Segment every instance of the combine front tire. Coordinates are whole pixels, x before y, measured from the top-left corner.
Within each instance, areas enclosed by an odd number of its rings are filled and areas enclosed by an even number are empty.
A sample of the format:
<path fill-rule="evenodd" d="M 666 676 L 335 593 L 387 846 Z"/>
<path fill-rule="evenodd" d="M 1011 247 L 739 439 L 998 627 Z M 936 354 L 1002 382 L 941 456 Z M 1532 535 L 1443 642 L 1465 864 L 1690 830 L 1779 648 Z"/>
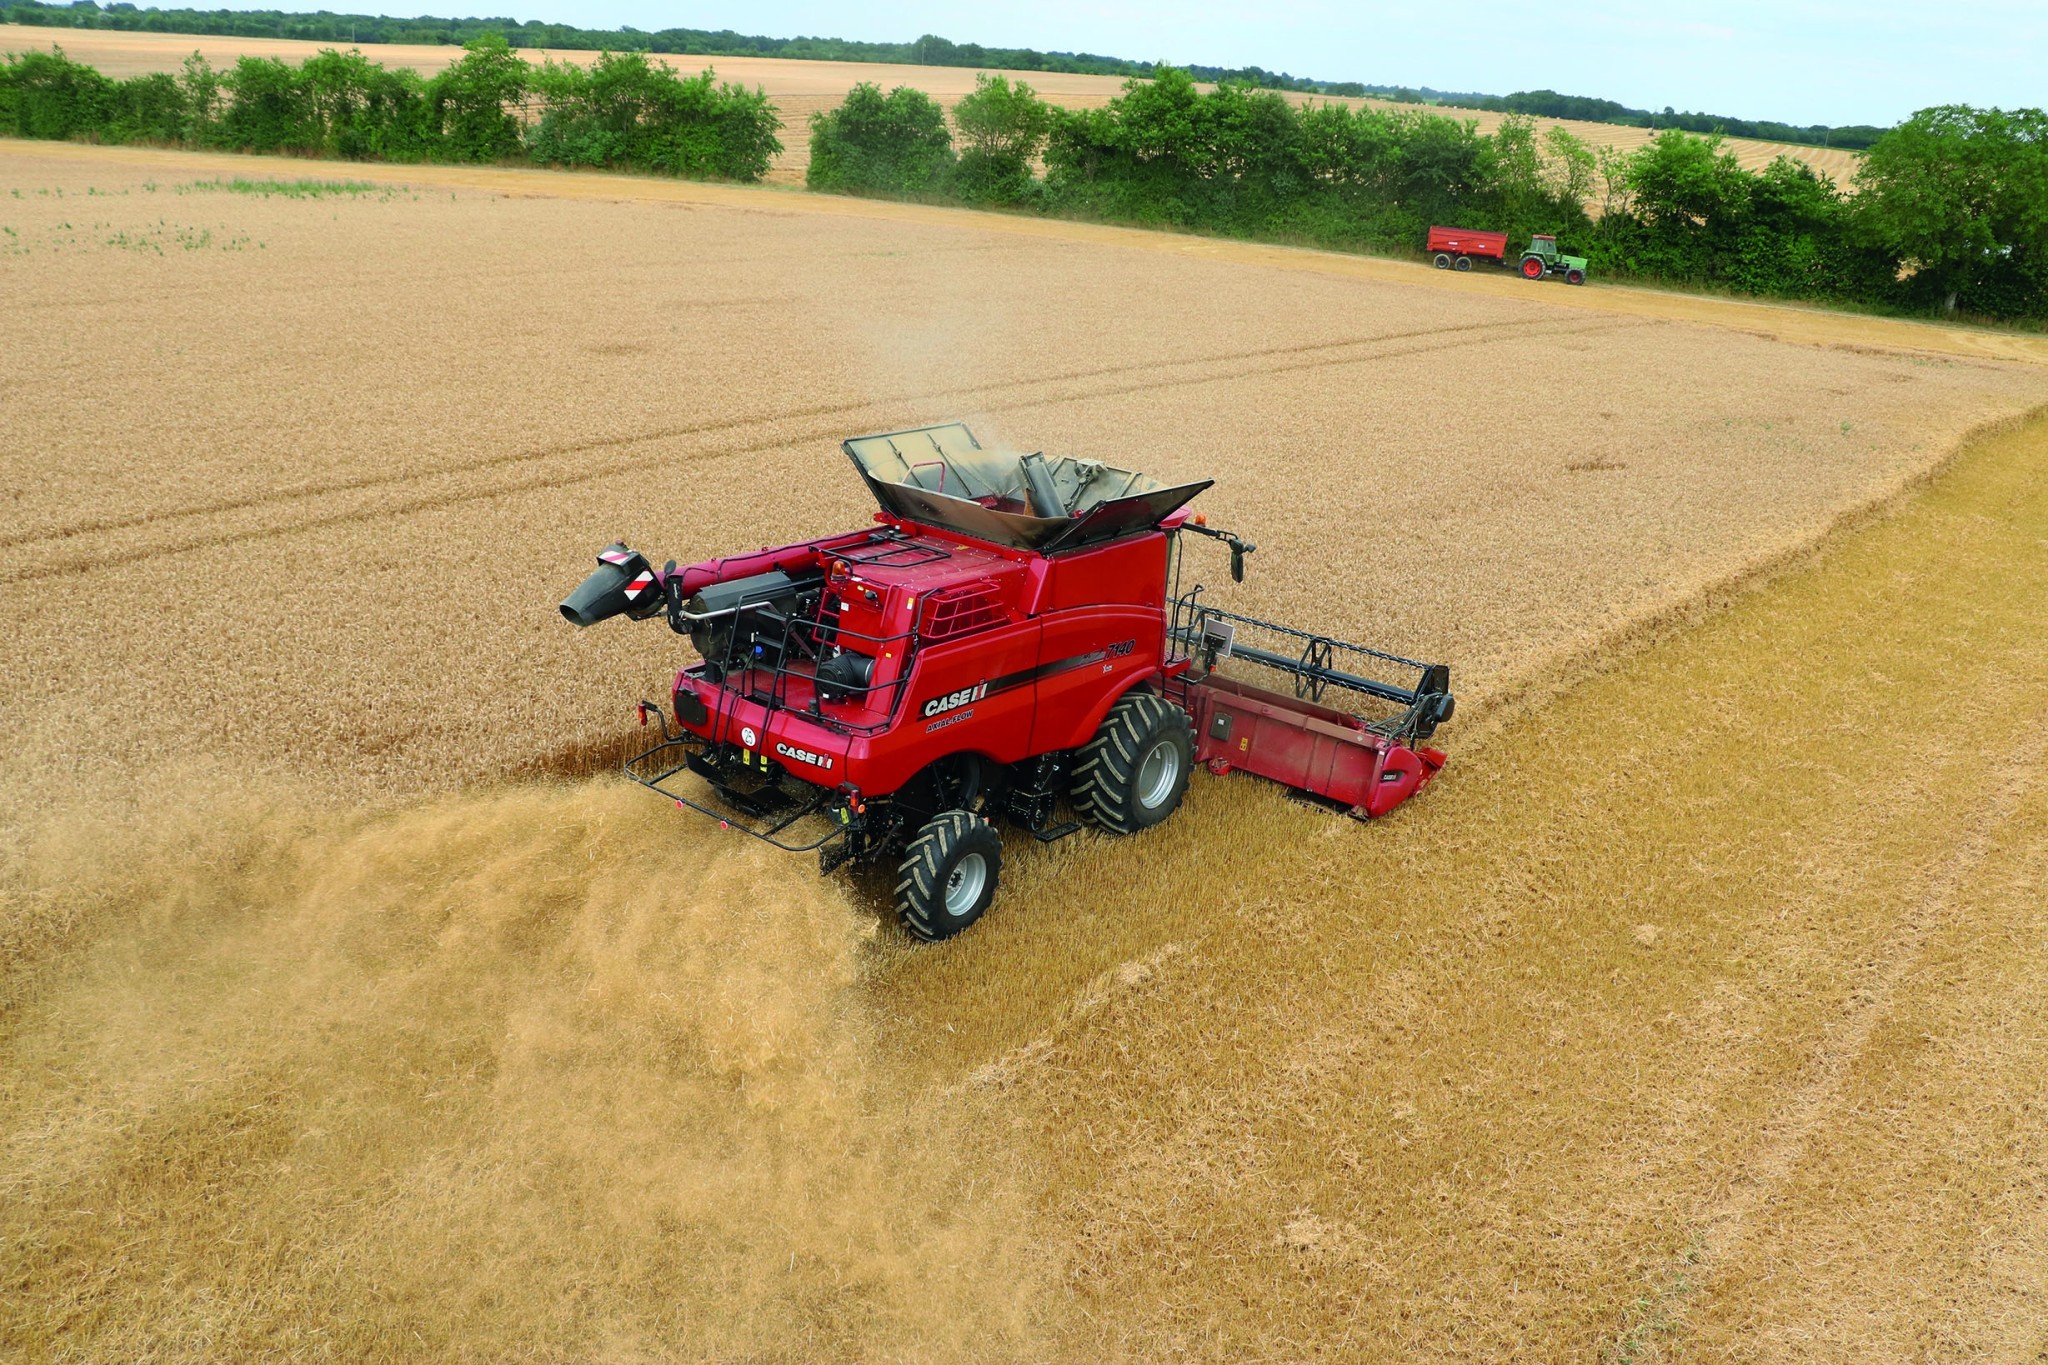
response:
<path fill-rule="evenodd" d="M 1161 822 L 1178 807 L 1186 790 L 1192 766 L 1193 749 L 1192 730 L 1186 713 L 1153 694 L 1138 692 L 1126 696 L 1110 710 L 1095 738 L 1083 749 L 1075 771 L 1073 806 L 1089 822 L 1114 834 L 1131 834 Z"/>
<path fill-rule="evenodd" d="M 938 941 L 959 933 L 981 916 L 991 902 L 997 885 L 1001 862 L 1001 839 L 985 820 L 960 809 L 942 813 L 922 827 L 900 863 L 895 905 L 906 928 L 921 940 Z"/>

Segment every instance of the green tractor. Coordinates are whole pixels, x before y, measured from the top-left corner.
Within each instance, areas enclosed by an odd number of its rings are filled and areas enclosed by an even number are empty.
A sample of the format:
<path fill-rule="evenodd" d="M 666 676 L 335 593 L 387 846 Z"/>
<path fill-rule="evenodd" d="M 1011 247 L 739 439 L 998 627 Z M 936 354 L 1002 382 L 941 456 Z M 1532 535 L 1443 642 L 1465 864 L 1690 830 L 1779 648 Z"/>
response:
<path fill-rule="evenodd" d="M 1559 274 L 1571 285 L 1583 285 L 1586 278 L 1587 258 L 1567 255 L 1559 250 L 1555 235 L 1535 235 L 1521 262 L 1521 271 L 1525 278 L 1536 280 Z"/>

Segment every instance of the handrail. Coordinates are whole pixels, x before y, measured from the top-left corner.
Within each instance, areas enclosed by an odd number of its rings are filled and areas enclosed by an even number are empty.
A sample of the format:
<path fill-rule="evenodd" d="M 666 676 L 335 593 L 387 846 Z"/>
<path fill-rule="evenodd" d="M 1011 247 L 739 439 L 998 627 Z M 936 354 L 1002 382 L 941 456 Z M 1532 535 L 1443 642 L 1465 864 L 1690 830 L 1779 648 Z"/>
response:
<path fill-rule="evenodd" d="M 824 620 L 822 611 L 814 618 L 762 610 L 777 593 L 766 587 L 744 594 L 738 603 L 715 614 L 731 613 L 735 621 L 721 657 L 702 661 L 719 672 L 713 714 L 720 723 L 726 719 L 731 699 L 743 696 L 771 711 L 789 710 L 790 677 L 806 678 L 813 690 L 812 705 L 804 712 L 808 719 L 842 734 L 871 735 L 888 728 L 908 684 L 910 668 L 921 640 L 917 628 L 889 635 L 874 635 Z M 832 646 L 879 661 L 894 646 L 901 660 L 894 679 L 881 683 L 821 682 L 818 676 L 827 635 Z M 743 617 L 750 611 L 780 621 L 772 666 L 741 655 Z M 882 719 L 864 724 L 825 713 L 826 703 L 817 693 L 826 686 L 859 708 L 880 711 Z M 844 649 L 842 639 L 869 646 L 873 652 Z M 765 677 L 744 688 L 731 684 L 765 672 Z M 791 668 L 792 659 L 809 665 L 808 673 Z M 887 695 L 886 704 L 878 708 L 873 705 L 878 695 Z M 720 724 L 713 726 L 715 735 L 725 728 Z"/>

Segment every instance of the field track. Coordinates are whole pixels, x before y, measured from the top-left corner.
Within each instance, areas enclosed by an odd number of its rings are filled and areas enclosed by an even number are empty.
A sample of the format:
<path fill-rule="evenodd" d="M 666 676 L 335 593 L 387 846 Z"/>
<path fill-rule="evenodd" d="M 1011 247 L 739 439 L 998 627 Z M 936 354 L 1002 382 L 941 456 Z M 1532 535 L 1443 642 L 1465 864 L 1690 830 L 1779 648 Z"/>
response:
<path fill-rule="evenodd" d="M 2040 1112 L 2048 991 L 2048 352 L 2040 338 L 1624 289 L 1547 290 L 1367 259 L 942 210 L 604 176 L 380 167 L 0 143 L 0 285 L 22 325 L 0 338 L 0 662 L 12 682 L 0 790 L 0 1354 L 970 1358 L 2038 1358 L 2048 1342 L 2048 1140 Z M 908 947 L 871 881 L 820 881 L 586 771 L 672 661 L 652 629 L 570 633 L 551 606 L 610 535 L 692 557 L 789 538 L 865 515 L 832 446 L 849 433 L 959 414 L 1007 437 L 1219 480 L 1206 509 L 1257 538 L 1248 605 L 1453 660 L 1463 697 L 1442 782 L 1371 828 L 1311 811 L 1248 779 L 1198 777 L 1182 815 L 1139 840 L 1010 841 L 997 912 L 941 949 Z M 371 175 L 379 187 L 302 201 L 206 189 L 212 178 Z"/>
<path fill-rule="evenodd" d="M 701 58 L 671 56 L 663 59 L 684 73 L 712 66 L 721 78 L 764 89 L 782 114 L 785 150 L 770 173 L 771 181 L 801 184 L 808 161 L 808 121 L 811 113 L 836 107 L 856 82 L 875 82 L 887 90 L 901 84 L 924 90 L 949 108 L 976 86 L 974 69 L 736 57 Z M 196 50 L 217 67 L 230 65 L 240 56 L 274 57 L 297 64 L 326 45 L 300 41 L 85 30 L 57 30 L 0 24 L 0 53 L 60 45 L 70 57 L 118 78 L 176 69 Z M 1757 169 L 1781 154 L 1791 156 L 1846 185 L 1860 158 L 1849 151 L 1730 138 L 1727 145 L 1745 167 Z M 1123 78 L 1036 72 L 1011 72 L 1053 103 L 1075 108 L 1100 107 L 1122 91 Z M 443 45 L 365 45 L 368 60 L 432 75 L 460 56 L 462 50 Z M 1560 123 L 1595 146 L 1634 148 L 1653 136 L 1648 130 L 1580 121 L 1539 120 L 1539 130 Z M 1430 111 L 1475 123 L 1488 134 L 1501 123 L 1501 114 L 1438 107 Z M 568 51 L 531 54 L 528 60 L 593 61 L 595 52 Z M 1329 102 L 1384 108 L 1425 108 L 1376 100 L 1341 98 Z M 1289 94 L 1298 103 L 1312 97 Z"/>
<path fill-rule="evenodd" d="M 829 445 L 876 402 L 912 405 L 947 405 L 995 414 L 1056 402 L 1120 397 L 1181 387 L 1361 364 L 1474 344 L 1490 337 L 1533 341 L 1592 332 L 1622 324 L 1570 320 L 1545 324 L 1479 324 L 1253 350 L 1186 361 L 1114 365 L 976 387 L 900 392 L 862 403 L 776 412 L 772 417 L 660 428 L 547 450 L 474 456 L 444 465 L 310 483 L 181 507 L 73 522 L 47 530 L 0 535 L 0 550 L 18 551 L 19 568 L 0 569 L 0 583 L 37 581 L 76 573 L 112 553 L 126 564 L 190 550 L 359 520 L 407 515 L 528 488 L 562 489 L 612 472 L 590 457 L 632 452 L 639 446 L 708 437 L 718 440 L 721 455 L 736 456 L 776 448 L 792 439 L 786 430 L 764 441 L 770 428 L 795 418 L 816 423 L 795 438 Z M 256 507 L 265 511 L 265 526 L 246 535 L 230 530 L 208 531 L 206 522 Z M 317 506 L 337 494 L 374 493 L 368 511 L 323 513 Z M 452 475 L 481 475 L 473 491 L 415 492 Z M 641 466 L 654 471 L 695 461 L 657 456 Z M 63 542 L 91 536 L 91 549 L 66 557 Z M 146 529 L 144 542 L 128 548 L 116 534 Z"/>
<path fill-rule="evenodd" d="M 877 405 L 944 405 L 997 414 L 1064 401 L 1118 397 L 1396 358 L 1473 344 L 1487 331 L 1529 342 L 1599 332 L 1626 324 L 1568 321 L 1533 327 L 1448 327 L 1432 332 L 1316 344 L 1151 366 L 1117 366 L 1023 383 L 892 395 L 877 403 L 785 411 L 758 420 L 665 428 L 533 452 L 490 454 L 439 467 L 278 489 L 170 510 L 80 522 L 49 530 L 0 536 L 0 547 L 16 564 L 0 570 L 0 583 L 29 583 L 77 574 L 112 555 L 131 565 L 162 557 L 323 528 L 418 514 L 534 489 L 558 491 L 613 474 L 610 456 L 631 456 L 642 471 L 675 475 L 710 457 L 706 449 L 663 452 L 638 448 L 711 438 L 721 459 L 778 449 L 796 439 L 830 447 Z M 262 512 L 261 528 L 208 527 L 250 509 Z M 328 503 L 360 492 L 368 496 L 355 510 L 328 510 Z M 797 417 L 816 424 L 793 435 L 786 425 Z M 89 547 L 63 554 L 63 545 L 90 537 Z"/>

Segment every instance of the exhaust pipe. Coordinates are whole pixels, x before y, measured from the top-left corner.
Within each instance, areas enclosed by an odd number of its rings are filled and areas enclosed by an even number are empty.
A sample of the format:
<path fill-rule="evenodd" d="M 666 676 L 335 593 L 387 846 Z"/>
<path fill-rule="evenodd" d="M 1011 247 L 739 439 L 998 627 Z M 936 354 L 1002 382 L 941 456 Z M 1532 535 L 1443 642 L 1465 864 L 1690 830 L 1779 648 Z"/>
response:
<path fill-rule="evenodd" d="M 643 619 L 658 612 L 665 601 L 661 581 L 642 554 L 617 541 L 598 554 L 598 568 L 559 605 L 562 616 L 580 629 L 625 613 L 630 619 Z"/>

